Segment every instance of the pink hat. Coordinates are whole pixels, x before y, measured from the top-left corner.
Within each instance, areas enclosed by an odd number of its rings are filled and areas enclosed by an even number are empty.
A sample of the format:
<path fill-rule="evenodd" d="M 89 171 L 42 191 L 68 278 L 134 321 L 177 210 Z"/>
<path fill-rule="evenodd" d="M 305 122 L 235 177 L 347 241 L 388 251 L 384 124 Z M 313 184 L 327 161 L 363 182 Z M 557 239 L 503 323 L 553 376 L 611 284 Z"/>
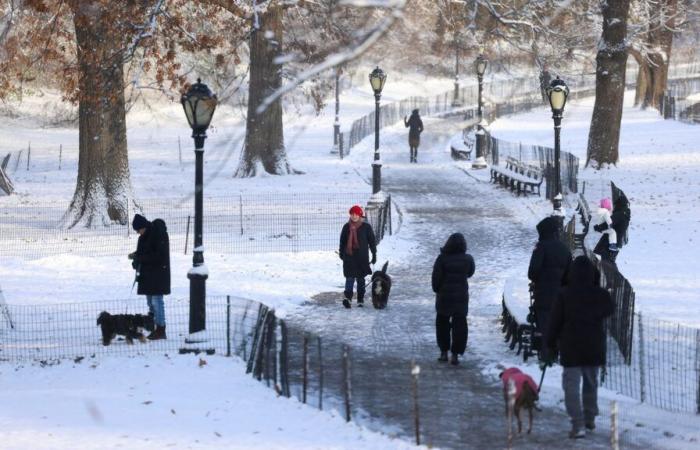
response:
<path fill-rule="evenodd" d="M 610 199 L 608 198 L 604 198 L 600 200 L 600 207 L 609 210 L 607 211 L 612 211 L 612 203 Z"/>

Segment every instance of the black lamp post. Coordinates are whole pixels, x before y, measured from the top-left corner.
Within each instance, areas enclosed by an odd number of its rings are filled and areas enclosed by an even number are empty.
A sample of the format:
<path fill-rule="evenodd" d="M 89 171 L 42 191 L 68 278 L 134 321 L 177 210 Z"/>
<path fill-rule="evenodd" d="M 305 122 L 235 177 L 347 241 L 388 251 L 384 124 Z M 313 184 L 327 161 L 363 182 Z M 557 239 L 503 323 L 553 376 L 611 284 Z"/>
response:
<path fill-rule="evenodd" d="M 483 55 L 479 55 L 474 62 L 474 66 L 478 79 L 478 106 L 477 104 L 478 121 L 476 135 L 476 156 L 471 167 L 477 169 L 486 168 L 486 163 L 483 153 L 485 134 L 483 127 L 483 107 L 482 103 L 483 77 L 488 65 L 488 60 Z"/>
<path fill-rule="evenodd" d="M 453 107 L 457 107 L 461 106 L 461 103 L 459 97 L 460 86 L 459 82 L 460 80 L 459 75 L 459 53 L 460 49 L 457 44 L 455 47 L 455 68 L 454 91 L 454 95 L 452 105 Z"/>
<path fill-rule="evenodd" d="M 180 98 L 189 124 L 193 131 L 192 135 L 195 145 L 196 166 L 195 171 L 195 208 L 193 266 L 187 274 L 190 281 L 190 305 L 189 328 L 190 338 L 186 339 L 186 343 L 197 343 L 203 341 L 195 339 L 192 334 L 205 330 L 206 307 L 205 302 L 205 282 L 208 276 L 208 270 L 204 264 L 202 235 L 203 231 L 202 221 L 203 217 L 203 165 L 204 141 L 206 137 L 206 131 L 209 126 L 217 104 L 217 98 L 200 79 Z"/>
<path fill-rule="evenodd" d="M 553 202 L 553 208 L 557 214 L 561 214 L 562 188 L 560 174 L 560 135 L 563 112 L 569 92 L 569 89 L 565 82 L 557 76 L 546 89 L 546 93 L 552 110 L 554 123 L 555 140 L 554 157 L 554 183 L 555 195 L 552 200 Z"/>
<path fill-rule="evenodd" d="M 382 165 L 380 160 L 379 145 L 380 106 L 380 98 L 386 79 L 386 75 L 378 66 L 369 74 L 369 81 L 374 92 L 375 102 L 375 144 L 374 159 L 372 165 L 372 176 L 373 196 L 381 191 L 381 167 Z"/>
<path fill-rule="evenodd" d="M 340 145 L 339 141 L 340 133 L 339 110 L 339 88 L 340 74 L 341 70 L 340 67 L 336 67 L 335 76 L 335 110 L 334 133 L 334 137 L 333 148 L 331 153 L 338 154 L 340 151 Z"/>

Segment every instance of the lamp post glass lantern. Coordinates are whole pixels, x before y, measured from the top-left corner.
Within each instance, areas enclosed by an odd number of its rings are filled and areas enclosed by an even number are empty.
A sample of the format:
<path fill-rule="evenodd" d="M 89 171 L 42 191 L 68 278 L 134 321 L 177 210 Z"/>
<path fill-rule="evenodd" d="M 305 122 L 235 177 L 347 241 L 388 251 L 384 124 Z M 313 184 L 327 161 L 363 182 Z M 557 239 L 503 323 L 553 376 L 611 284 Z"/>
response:
<path fill-rule="evenodd" d="M 555 138 L 554 159 L 554 179 L 553 208 L 557 214 L 561 215 L 561 196 L 562 192 L 560 160 L 560 134 L 564 108 L 569 94 L 569 89 L 565 82 L 557 76 L 546 89 L 546 93 L 552 110 L 554 123 Z"/>
<path fill-rule="evenodd" d="M 483 76 L 488 65 L 488 60 L 481 54 L 475 59 L 474 66 L 478 80 L 478 97 L 477 112 L 478 120 L 476 136 L 476 156 L 472 164 L 472 168 L 477 169 L 481 169 L 487 167 L 483 152 L 485 137 L 486 139 L 485 131 L 483 127 L 483 106 L 482 102 L 483 82 Z"/>
<path fill-rule="evenodd" d="M 189 335 L 205 330 L 205 297 L 205 282 L 208 276 L 208 271 L 204 264 L 203 247 L 203 165 L 204 141 L 206 137 L 206 133 L 217 105 L 217 98 L 199 78 L 181 98 L 181 102 L 188 122 L 192 130 L 192 134 L 195 144 L 195 206 L 193 266 L 187 274 L 190 281 L 190 306 L 189 329 Z M 190 340 L 186 339 L 186 343 L 200 342 L 192 339 L 191 335 Z"/>
<path fill-rule="evenodd" d="M 377 66 L 369 75 L 369 81 L 374 92 L 375 102 L 375 146 L 372 175 L 373 196 L 381 191 L 381 165 L 379 149 L 379 136 L 380 114 L 380 99 L 387 75 Z"/>

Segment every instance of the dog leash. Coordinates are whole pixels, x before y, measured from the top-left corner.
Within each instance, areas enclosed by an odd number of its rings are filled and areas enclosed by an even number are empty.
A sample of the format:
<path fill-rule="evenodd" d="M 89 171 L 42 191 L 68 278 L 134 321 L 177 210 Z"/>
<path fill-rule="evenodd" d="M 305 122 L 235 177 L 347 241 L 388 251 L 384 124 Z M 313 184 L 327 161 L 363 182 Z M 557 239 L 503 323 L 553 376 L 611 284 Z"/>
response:
<path fill-rule="evenodd" d="M 546 371 L 547 365 L 544 365 L 542 371 L 540 382 L 538 385 L 538 389 L 537 393 L 539 394 L 542 386 L 543 381 Z"/>

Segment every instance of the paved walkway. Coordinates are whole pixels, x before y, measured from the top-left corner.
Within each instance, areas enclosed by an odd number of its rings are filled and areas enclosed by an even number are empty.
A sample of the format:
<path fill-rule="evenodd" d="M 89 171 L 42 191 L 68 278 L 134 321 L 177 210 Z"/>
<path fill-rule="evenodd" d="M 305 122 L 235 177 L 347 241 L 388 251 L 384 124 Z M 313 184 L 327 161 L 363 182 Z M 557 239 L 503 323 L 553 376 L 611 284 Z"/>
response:
<path fill-rule="evenodd" d="M 320 334 L 326 340 L 349 343 L 353 349 L 352 401 L 355 414 L 365 414 L 378 419 L 368 425 L 412 440 L 414 433 L 413 408 L 411 394 L 410 361 L 414 358 L 421 368 L 419 395 L 420 399 L 422 443 L 443 448 L 465 449 L 507 448 L 506 424 L 500 380 L 482 375 L 481 367 L 488 363 L 471 348 L 481 342 L 502 342 L 498 320 L 504 275 L 511 271 L 514 261 L 527 261 L 536 237 L 533 230 L 526 229 L 499 200 L 492 187 L 467 175 L 453 164 L 446 149 L 449 139 L 463 125 L 457 120 L 427 119 L 417 164 L 409 164 L 408 148 L 383 144 L 383 186 L 400 206 L 406 218 L 400 233 L 407 236 L 414 236 L 417 246 L 410 259 L 403 264 L 390 264 L 389 271 L 394 281 L 388 309 L 376 312 L 372 307 L 345 309 L 340 304 L 341 291 L 320 294 L 288 319 L 295 326 Z M 469 251 L 476 260 L 476 275 L 470 280 L 469 343 L 462 364 L 456 367 L 436 362 L 437 350 L 434 335 L 434 296 L 431 290 L 430 277 L 434 260 L 447 237 L 457 230 L 466 235 Z M 608 435 L 600 433 L 575 442 L 565 438 L 569 426 L 567 416 L 559 409 L 548 408 L 536 414 L 532 434 L 517 436 L 514 448 L 609 448 Z M 341 361 L 329 362 L 338 352 L 331 354 L 324 354 L 328 380 L 339 376 Z M 399 129 L 383 130 L 388 142 L 400 142 L 390 136 Z M 404 142 L 406 132 L 402 130 L 400 143 Z M 379 264 L 386 259 L 380 252 Z"/>

